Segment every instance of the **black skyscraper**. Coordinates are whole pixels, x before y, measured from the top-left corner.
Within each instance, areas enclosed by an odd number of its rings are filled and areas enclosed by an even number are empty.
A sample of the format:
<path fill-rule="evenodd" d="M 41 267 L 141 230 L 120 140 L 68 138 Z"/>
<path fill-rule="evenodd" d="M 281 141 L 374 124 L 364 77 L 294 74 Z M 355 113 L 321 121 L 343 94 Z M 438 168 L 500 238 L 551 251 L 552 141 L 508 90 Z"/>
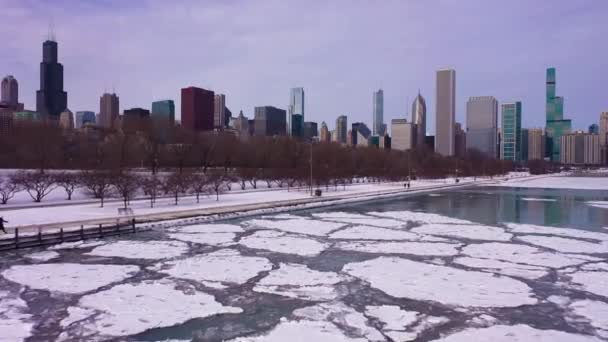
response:
<path fill-rule="evenodd" d="M 48 40 L 43 43 L 43 59 L 40 65 L 40 90 L 37 92 L 36 111 L 47 117 L 58 120 L 61 113 L 67 109 L 67 94 L 63 89 L 63 68 L 62 64 L 58 63 L 58 45 L 56 41 Z"/>

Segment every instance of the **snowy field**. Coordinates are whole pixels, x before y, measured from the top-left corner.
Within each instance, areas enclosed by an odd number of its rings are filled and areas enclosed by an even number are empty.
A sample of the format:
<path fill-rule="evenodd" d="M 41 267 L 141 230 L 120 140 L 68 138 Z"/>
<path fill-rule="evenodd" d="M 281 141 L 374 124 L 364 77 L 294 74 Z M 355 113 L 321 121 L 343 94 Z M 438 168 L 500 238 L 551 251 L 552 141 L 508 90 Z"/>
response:
<path fill-rule="evenodd" d="M 329 341 L 442 341 L 447 342 L 490 341 L 593 342 L 608 341 L 608 231 L 590 231 L 506 222 L 492 226 L 433 213 L 404 210 L 383 210 L 376 206 L 372 210 L 340 211 L 332 210 L 270 215 L 216 223 L 174 227 L 115 239 L 64 244 L 47 249 L 7 253 L 0 267 L 0 341 L 50 340 L 69 341 L 236 341 L 240 342 Z"/>

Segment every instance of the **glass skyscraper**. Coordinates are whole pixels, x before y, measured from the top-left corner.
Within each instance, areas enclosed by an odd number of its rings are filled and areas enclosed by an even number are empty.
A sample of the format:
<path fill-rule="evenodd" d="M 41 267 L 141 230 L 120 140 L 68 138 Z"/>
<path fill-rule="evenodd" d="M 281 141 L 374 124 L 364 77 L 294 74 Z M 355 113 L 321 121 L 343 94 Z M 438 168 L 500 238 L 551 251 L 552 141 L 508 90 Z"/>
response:
<path fill-rule="evenodd" d="M 175 118 L 175 105 L 173 100 L 163 100 L 159 101 L 152 102 L 151 114 L 152 118 L 160 118 L 169 120 L 169 122 L 173 123 Z"/>
<path fill-rule="evenodd" d="M 502 160 L 521 161 L 522 138 L 521 123 L 522 106 L 520 101 L 512 103 L 505 103 L 501 105 L 502 123 L 502 139 L 500 155 Z"/>
<path fill-rule="evenodd" d="M 294 124 L 292 119 L 294 115 L 301 115 L 301 121 L 298 117 L 296 124 L 303 124 L 305 117 L 305 99 L 304 88 L 300 87 L 290 89 L 290 102 L 288 110 L 288 134 L 290 135 L 294 132 L 301 132 L 303 127 L 293 127 Z"/>
<path fill-rule="evenodd" d="M 373 93 L 373 123 L 372 127 L 373 135 L 384 135 L 383 107 L 384 102 L 383 99 L 383 90 L 379 88 L 379 90 Z"/>
<path fill-rule="evenodd" d="M 571 130 L 571 120 L 563 118 L 564 101 L 563 97 L 556 96 L 556 72 L 555 68 L 548 68 L 546 71 L 546 132 L 547 140 L 546 153 L 550 160 L 560 162 L 560 142 L 561 136 L 570 132 Z"/>

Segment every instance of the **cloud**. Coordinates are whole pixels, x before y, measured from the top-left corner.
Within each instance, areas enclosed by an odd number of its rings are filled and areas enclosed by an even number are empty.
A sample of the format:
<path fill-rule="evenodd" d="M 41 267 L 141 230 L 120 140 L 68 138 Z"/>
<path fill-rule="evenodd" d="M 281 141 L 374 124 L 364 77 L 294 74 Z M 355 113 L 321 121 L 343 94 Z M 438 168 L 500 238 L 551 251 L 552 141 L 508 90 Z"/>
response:
<path fill-rule="evenodd" d="M 419 87 L 427 101 L 429 113 L 427 126 L 434 130 L 434 94 L 435 69 L 448 66 L 457 69 L 457 119 L 464 123 L 466 101 L 469 96 L 492 95 L 503 101 L 522 100 L 524 109 L 524 126 L 542 126 L 544 122 L 544 69 L 548 66 L 558 67 L 558 93 L 566 98 L 566 114 L 574 113 L 574 126 L 583 127 L 598 120 L 599 112 L 608 109 L 603 85 L 608 49 L 602 42 L 608 33 L 603 17 L 608 3 L 601 1 L 464 1 L 442 0 L 418 1 L 287 1 L 271 0 L 249 1 L 71 1 L 0 0 L 0 35 L 11 38 L 0 52 L 0 73 L 14 74 L 20 82 L 20 94 L 28 107 L 34 107 L 42 42 L 52 21 L 60 46 L 60 57 L 65 69 L 65 84 L 71 110 L 98 109 L 99 96 L 106 90 L 115 89 L 121 99 L 121 108 L 150 107 L 151 101 L 167 98 L 176 99 L 178 111 L 180 88 L 191 85 L 204 87 L 226 94 L 228 107 L 236 114 L 241 109 L 251 117 L 255 105 L 272 105 L 287 108 L 289 87 L 303 86 L 306 92 L 307 120 L 326 121 L 332 127 L 338 114 L 348 114 L 349 122 L 362 121 L 371 124 L 372 92 L 381 86 L 385 91 L 385 120 L 406 116 Z"/>

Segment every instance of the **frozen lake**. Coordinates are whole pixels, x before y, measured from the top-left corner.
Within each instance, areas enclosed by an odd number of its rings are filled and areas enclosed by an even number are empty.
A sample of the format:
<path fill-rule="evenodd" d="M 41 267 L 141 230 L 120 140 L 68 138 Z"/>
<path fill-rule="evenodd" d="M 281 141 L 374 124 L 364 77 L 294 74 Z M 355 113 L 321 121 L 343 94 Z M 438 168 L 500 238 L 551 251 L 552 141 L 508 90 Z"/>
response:
<path fill-rule="evenodd" d="M 345 206 L 245 218 L 207 224 L 179 226 L 112 239 L 59 245 L 47 249 L 23 250 L 3 254 L 0 269 L 0 341 L 106 341 L 418 341 L 608 341 L 608 191 L 555 190 L 481 187 Z"/>

